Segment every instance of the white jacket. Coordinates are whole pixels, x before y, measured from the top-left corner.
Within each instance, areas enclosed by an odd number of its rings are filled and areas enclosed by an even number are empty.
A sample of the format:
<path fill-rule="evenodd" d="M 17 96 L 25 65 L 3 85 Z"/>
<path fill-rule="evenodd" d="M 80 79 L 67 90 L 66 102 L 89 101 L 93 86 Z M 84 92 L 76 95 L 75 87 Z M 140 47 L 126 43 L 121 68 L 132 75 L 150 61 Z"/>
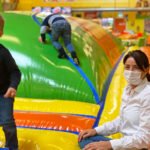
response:
<path fill-rule="evenodd" d="M 99 127 L 95 128 L 98 134 L 104 135 L 108 135 L 120 132 L 123 134 L 123 137 L 119 139 L 110 140 L 113 150 L 131 150 L 138 149 L 147 148 L 150 143 L 150 82 L 147 81 L 147 79 L 145 79 L 133 90 L 130 89 L 132 88 L 128 85 L 125 89 L 122 98 L 122 104 L 120 114 L 120 116 L 111 122 L 109 122 Z"/>

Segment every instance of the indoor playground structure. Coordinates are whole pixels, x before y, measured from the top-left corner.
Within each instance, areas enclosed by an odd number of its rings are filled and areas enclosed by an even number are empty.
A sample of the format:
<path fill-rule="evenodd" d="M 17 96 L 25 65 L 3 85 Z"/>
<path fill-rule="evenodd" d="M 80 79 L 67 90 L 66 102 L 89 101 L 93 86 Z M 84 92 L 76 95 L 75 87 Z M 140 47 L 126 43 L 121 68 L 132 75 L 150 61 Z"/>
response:
<path fill-rule="evenodd" d="M 92 128 L 114 119 L 118 115 L 121 101 L 122 92 L 126 84 L 123 75 L 123 68 L 122 59 L 127 50 L 143 49 L 150 58 L 150 48 L 147 46 L 140 47 L 134 46 L 125 49 L 121 39 L 114 36 L 99 25 L 89 20 L 68 16 L 65 18 L 71 23 L 72 29 L 72 42 L 74 46 L 81 63 L 80 66 L 76 66 L 68 53 L 69 59 L 58 59 L 56 50 L 51 43 L 51 36 L 47 35 L 48 42 L 44 45 L 38 41 L 40 26 L 42 20 L 46 15 L 47 13 L 26 11 L 10 11 L 1 13 L 5 19 L 5 29 L 3 37 L 0 40 L 0 42 L 8 48 L 13 56 L 22 73 L 22 77 L 21 82 L 18 88 L 17 95 L 15 99 L 15 111 L 14 113 L 17 126 L 19 145 L 19 150 L 80 150 L 78 143 L 78 134 L 81 130 Z M 0 147 L 3 147 L 5 141 L 2 130 L 0 130 Z M 116 138 L 122 136 L 117 134 L 111 138 Z M 24 1 L 21 1 L 21 3 L 16 5 L 21 6 Z"/>

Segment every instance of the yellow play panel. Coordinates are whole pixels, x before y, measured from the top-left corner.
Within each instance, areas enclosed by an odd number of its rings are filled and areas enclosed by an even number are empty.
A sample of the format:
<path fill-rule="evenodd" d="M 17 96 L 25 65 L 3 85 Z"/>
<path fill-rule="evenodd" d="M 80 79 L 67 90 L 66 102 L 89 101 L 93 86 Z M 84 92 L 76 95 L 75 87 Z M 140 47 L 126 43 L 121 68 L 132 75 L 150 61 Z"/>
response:
<path fill-rule="evenodd" d="M 77 137 L 79 137 L 75 134 L 64 132 L 55 131 L 45 130 L 28 129 L 24 129 L 20 128 L 19 130 L 18 128 L 19 146 L 19 150 L 80 150 L 79 145 L 78 147 L 78 142 Z M 1 148 L 4 144 L 4 138 L 0 137 L 0 146 Z M 2 135 L 3 133 L 0 129 L 0 134 Z"/>

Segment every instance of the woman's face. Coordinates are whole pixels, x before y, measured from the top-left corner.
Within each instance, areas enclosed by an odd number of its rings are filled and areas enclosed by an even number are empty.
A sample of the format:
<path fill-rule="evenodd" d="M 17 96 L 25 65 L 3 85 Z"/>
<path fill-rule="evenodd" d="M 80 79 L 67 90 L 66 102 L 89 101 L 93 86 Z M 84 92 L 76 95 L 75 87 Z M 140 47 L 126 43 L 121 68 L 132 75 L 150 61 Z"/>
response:
<path fill-rule="evenodd" d="M 142 80 L 145 76 L 147 72 L 140 69 L 137 65 L 133 57 L 129 57 L 126 61 L 124 65 L 124 69 L 129 71 L 140 72 L 141 72 L 141 78 Z"/>
<path fill-rule="evenodd" d="M 137 65 L 133 57 L 129 57 L 126 61 L 124 66 L 125 70 L 134 71 L 141 71 Z"/>

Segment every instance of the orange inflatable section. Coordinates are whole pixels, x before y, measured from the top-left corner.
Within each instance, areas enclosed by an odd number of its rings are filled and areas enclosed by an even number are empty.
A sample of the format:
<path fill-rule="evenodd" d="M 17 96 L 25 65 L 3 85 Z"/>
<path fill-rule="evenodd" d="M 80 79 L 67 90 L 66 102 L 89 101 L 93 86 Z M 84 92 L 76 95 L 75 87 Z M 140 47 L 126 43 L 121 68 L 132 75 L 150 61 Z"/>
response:
<path fill-rule="evenodd" d="M 93 39 L 99 44 L 105 53 L 106 55 L 109 59 L 109 60 L 113 67 L 114 66 L 118 57 L 120 56 L 120 52 L 118 47 L 117 47 L 115 42 L 109 34 L 106 34 L 105 30 L 102 29 L 104 28 L 95 28 L 95 24 L 89 24 L 88 21 L 82 20 L 77 20 L 76 18 L 72 17 L 71 17 L 68 19 L 72 21 L 73 22 L 74 20 L 76 24 L 77 22 L 79 26 L 87 32 L 85 33 L 92 35 Z M 93 30 L 90 29 L 92 28 Z M 100 33 L 102 34 L 99 34 Z"/>
<path fill-rule="evenodd" d="M 60 114 L 46 113 L 33 112 L 21 111 L 17 111 L 19 112 L 15 112 L 14 114 L 16 121 L 17 126 L 22 127 L 37 128 L 46 129 L 57 130 L 73 132 L 79 132 L 82 130 L 87 129 L 92 127 L 95 121 L 95 118 L 88 117 L 84 116 L 80 116 L 64 114 Z"/>

